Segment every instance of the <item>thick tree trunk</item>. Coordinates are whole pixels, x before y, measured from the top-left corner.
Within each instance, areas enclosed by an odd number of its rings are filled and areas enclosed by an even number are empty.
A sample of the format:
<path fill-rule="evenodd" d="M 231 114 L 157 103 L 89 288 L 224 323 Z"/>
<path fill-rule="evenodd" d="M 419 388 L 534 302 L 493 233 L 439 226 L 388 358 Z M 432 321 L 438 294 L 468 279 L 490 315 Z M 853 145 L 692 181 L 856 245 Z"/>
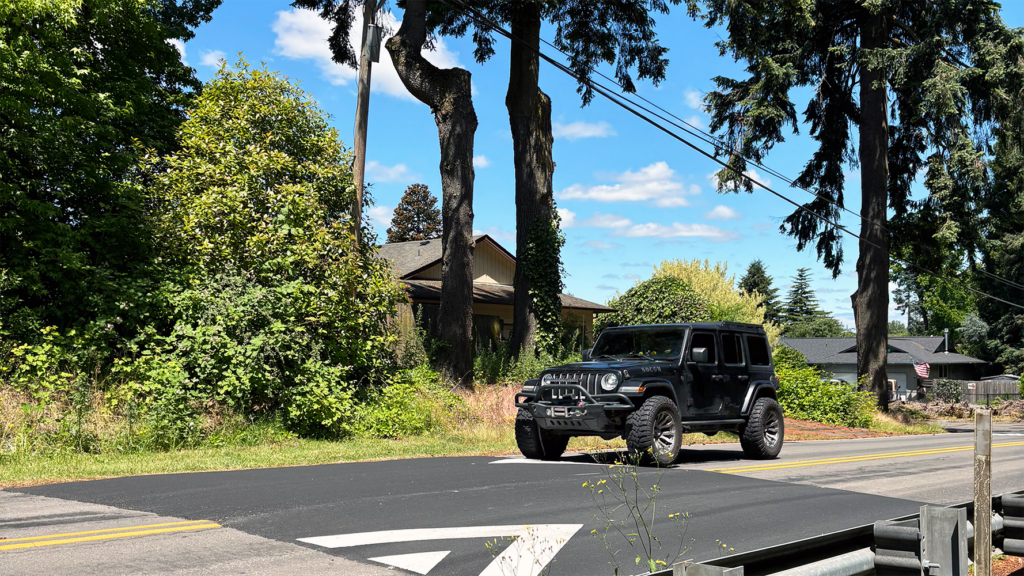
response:
<path fill-rule="evenodd" d="M 517 256 L 518 263 L 514 277 L 514 306 L 511 348 L 515 357 L 534 346 L 537 327 L 537 312 L 531 290 L 533 283 L 527 272 L 530 267 L 526 260 L 530 231 L 536 226 L 550 223 L 553 216 L 553 178 L 551 107 L 550 98 L 539 89 L 539 60 L 538 53 L 541 18 L 538 6 L 531 3 L 520 7 L 510 18 L 512 34 L 528 43 L 533 50 L 515 41 L 511 41 L 510 75 L 506 101 L 513 141 L 514 154 Z"/>
<path fill-rule="evenodd" d="M 888 198 L 888 136 L 886 90 L 880 71 L 870 69 L 862 62 L 860 74 L 860 101 L 859 156 L 861 168 L 862 205 L 861 209 L 862 221 L 857 265 L 858 289 L 851 297 L 855 316 L 858 358 L 857 362 L 858 376 L 867 378 L 868 389 L 877 395 L 879 407 L 888 410 L 888 391 L 886 367 L 889 257 L 888 238 L 886 230 Z M 885 47 L 887 34 L 884 15 L 874 15 L 866 12 L 861 19 L 861 49 L 867 51 Z"/>
<path fill-rule="evenodd" d="M 440 168 L 442 187 L 442 286 L 438 319 L 438 335 L 445 345 L 439 353 L 438 368 L 444 377 L 467 385 L 471 382 L 472 356 L 473 244 L 472 238 L 474 169 L 472 164 L 474 139 L 477 122 L 471 95 L 471 73 L 461 68 L 439 69 L 425 59 L 421 53 L 426 37 L 425 15 L 426 11 L 425 0 L 409 0 L 406 5 L 401 28 L 386 44 L 398 74 L 406 88 L 418 99 L 432 108 L 438 130 L 441 155 Z"/>

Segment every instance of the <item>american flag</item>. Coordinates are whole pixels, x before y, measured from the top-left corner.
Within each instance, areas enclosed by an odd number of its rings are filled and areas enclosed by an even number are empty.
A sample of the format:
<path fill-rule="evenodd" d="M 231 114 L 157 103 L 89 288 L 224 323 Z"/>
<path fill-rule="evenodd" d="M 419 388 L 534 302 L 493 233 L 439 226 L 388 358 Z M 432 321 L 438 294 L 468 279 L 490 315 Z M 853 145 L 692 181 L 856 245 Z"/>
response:
<path fill-rule="evenodd" d="M 930 369 L 930 365 L 926 362 L 921 362 L 915 361 L 914 366 L 916 373 L 922 378 L 926 379 L 929 377 Z"/>

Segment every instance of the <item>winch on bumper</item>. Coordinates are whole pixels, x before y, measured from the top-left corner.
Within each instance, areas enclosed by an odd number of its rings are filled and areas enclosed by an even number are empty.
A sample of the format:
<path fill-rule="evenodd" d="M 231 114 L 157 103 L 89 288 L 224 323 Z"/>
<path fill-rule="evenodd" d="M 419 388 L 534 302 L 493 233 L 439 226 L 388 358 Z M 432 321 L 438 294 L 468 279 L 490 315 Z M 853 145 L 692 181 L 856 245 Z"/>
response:
<path fill-rule="evenodd" d="M 631 411 L 636 407 L 627 396 L 617 393 L 591 395 L 583 386 L 567 384 L 540 384 L 535 386 L 535 391 L 517 393 L 515 399 L 515 406 L 529 411 L 540 428 L 548 430 L 571 431 L 608 432 L 610 414 L 619 411 Z"/>

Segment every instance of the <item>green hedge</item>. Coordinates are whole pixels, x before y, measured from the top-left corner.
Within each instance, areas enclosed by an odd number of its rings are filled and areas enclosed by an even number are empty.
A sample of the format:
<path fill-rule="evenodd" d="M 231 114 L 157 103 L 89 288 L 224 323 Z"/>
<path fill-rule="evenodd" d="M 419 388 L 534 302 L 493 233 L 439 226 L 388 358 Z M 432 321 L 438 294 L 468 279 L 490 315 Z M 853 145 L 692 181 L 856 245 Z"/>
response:
<path fill-rule="evenodd" d="M 779 364 L 775 370 L 781 384 L 778 394 L 779 401 L 788 417 L 796 419 L 857 428 L 866 428 L 872 420 L 875 403 L 874 396 L 869 392 L 860 392 L 850 385 L 822 382 L 823 374 L 813 367 L 793 367 Z"/>
<path fill-rule="evenodd" d="M 959 403 L 963 401 L 962 386 L 961 381 L 949 379 L 936 379 L 932 389 L 933 394 L 935 398 L 947 403 Z"/>

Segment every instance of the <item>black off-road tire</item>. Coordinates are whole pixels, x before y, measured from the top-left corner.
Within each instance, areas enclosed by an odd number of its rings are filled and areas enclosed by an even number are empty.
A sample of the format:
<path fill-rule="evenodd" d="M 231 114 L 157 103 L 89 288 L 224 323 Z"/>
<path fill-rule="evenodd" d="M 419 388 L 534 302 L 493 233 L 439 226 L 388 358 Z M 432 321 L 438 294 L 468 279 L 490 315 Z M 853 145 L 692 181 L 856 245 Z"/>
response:
<path fill-rule="evenodd" d="M 544 460 L 558 460 L 566 450 L 570 437 L 566 435 L 555 435 L 538 427 L 532 414 L 520 407 L 517 412 L 515 424 L 515 435 L 518 446 L 521 452 L 526 458 Z"/>
<path fill-rule="evenodd" d="M 682 427 L 678 410 L 672 400 L 663 396 L 652 396 L 645 401 L 640 408 L 629 415 L 627 419 L 624 436 L 630 455 L 639 455 L 643 464 L 665 466 L 672 464 L 678 457 L 681 445 Z"/>
<path fill-rule="evenodd" d="M 783 412 L 777 401 L 768 397 L 762 397 L 757 400 L 751 410 L 747 425 L 741 430 L 740 441 L 742 449 L 750 459 L 775 459 L 781 451 L 784 440 L 784 423 Z"/>

